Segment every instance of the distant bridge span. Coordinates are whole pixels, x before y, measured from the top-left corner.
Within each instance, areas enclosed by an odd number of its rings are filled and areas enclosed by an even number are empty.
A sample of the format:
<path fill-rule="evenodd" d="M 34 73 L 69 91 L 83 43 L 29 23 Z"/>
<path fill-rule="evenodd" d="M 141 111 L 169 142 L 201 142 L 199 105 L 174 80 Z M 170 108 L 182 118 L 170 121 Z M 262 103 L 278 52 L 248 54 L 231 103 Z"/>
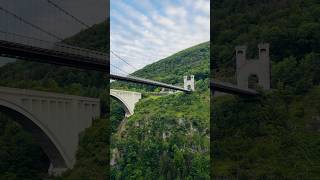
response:
<path fill-rule="evenodd" d="M 130 82 L 144 84 L 154 86 L 166 88 L 181 91 L 187 93 L 191 93 L 192 91 L 188 89 L 185 89 L 182 87 L 177 86 L 164 83 L 147 79 L 141 78 L 130 76 L 122 76 L 111 74 L 110 75 L 110 79 L 112 79 L 117 80 Z"/>

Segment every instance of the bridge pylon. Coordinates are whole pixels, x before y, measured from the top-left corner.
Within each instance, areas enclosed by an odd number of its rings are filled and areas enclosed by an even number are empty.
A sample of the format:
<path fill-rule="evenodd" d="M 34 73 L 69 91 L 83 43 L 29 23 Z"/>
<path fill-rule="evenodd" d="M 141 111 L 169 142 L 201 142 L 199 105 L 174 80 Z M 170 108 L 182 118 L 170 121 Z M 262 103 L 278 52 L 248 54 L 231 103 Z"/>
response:
<path fill-rule="evenodd" d="M 195 84 L 194 75 L 189 75 L 191 76 L 184 76 L 184 89 L 187 90 L 195 91 Z"/>
<path fill-rule="evenodd" d="M 240 88 L 252 88 L 249 79 L 254 79 L 258 85 L 267 90 L 270 89 L 270 65 L 269 48 L 269 44 L 267 43 L 261 43 L 258 45 L 259 53 L 259 58 L 257 59 L 247 59 L 246 54 L 247 47 L 245 46 L 236 46 L 235 51 L 236 49 L 236 68 L 237 86 Z"/>

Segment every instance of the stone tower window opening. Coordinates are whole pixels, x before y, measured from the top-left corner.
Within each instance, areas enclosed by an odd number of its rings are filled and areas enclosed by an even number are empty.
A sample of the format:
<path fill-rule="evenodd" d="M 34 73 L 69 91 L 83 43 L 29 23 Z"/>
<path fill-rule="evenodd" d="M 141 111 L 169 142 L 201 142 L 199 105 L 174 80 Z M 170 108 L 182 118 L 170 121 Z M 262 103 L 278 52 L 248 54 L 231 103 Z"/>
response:
<path fill-rule="evenodd" d="M 244 51 L 240 50 L 236 53 L 242 55 L 244 53 L 242 52 Z"/>
<path fill-rule="evenodd" d="M 261 49 L 260 52 L 262 53 L 266 53 L 266 49 Z"/>
<path fill-rule="evenodd" d="M 248 88 L 251 89 L 257 89 L 257 88 L 259 85 L 259 78 L 257 74 L 250 74 L 248 78 Z"/>

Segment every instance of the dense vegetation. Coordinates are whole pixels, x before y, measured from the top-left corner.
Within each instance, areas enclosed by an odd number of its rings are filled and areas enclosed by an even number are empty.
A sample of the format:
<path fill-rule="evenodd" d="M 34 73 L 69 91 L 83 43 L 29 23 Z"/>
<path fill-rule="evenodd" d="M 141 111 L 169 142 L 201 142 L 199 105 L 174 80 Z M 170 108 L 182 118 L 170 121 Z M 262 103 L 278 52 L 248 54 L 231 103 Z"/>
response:
<path fill-rule="evenodd" d="M 94 25 L 88 29 L 83 30 L 77 34 L 71 37 L 64 40 L 65 43 L 78 47 L 99 51 L 104 53 L 108 53 L 110 44 L 109 41 L 109 20 L 107 20 L 102 23 Z"/>
<path fill-rule="evenodd" d="M 138 179 L 152 179 L 157 176 L 160 179 L 209 179 L 209 166 L 210 162 L 209 149 L 209 96 L 207 91 L 206 94 L 197 93 L 187 96 L 183 94 L 171 95 L 169 97 L 149 98 L 142 100 L 136 108 L 135 115 L 129 118 L 124 131 L 121 132 L 113 137 L 114 142 L 112 146 L 120 151 L 122 157 L 117 160 L 117 164 L 112 169 L 112 177 Z"/>
<path fill-rule="evenodd" d="M 256 56 L 258 42 L 268 42 L 271 46 L 270 52 L 272 62 L 271 67 L 272 91 L 266 92 L 260 98 L 247 99 L 230 96 L 219 97 L 214 99 L 213 114 L 211 125 L 212 130 L 211 151 L 211 168 L 213 178 L 260 179 L 318 179 L 320 175 L 319 171 L 320 163 L 319 159 L 320 153 L 319 119 L 320 115 L 319 107 L 320 101 L 319 97 L 320 49 L 320 23 L 319 19 L 320 7 L 319 1 L 313 0 L 274 0 L 258 1 L 246 0 L 242 1 L 232 0 L 223 1 L 215 0 L 212 7 L 214 18 L 212 34 L 213 77 L 225 81 L 233 81 L 235 63 L 230 63 L 234 56 L 234 45 L 247 44 L 249 48 L 248 57 Z"/>
<path fill-rule="evenodd" d="M 209 149 L 209 94 L 208 85 L 209 63 L 209 43 L 207 42 L 180 52 L 174 55 L 150 65 L 134 73 L 135 75 L 174 84 L 183 84 L 183 75 L 195 74 L 196 82 L 196 91 L 190 95 L 181 93 L 162 96 L 156 96 L 148 93 L 144 93 L 143 98 L 137 105 L 135 109 L 135 114 L 127 119 L 123 119 L 123 111 L 119 112 L 120 107 L 115 103 L 111 103 L 111 119 L 113 124 L 113 132 L 111 146 L 115 163 L 111 168 L 111 177 L 114 179 L 209 179 L 209 166 L 210 162 Z M 113 87 L 141 91 L 160 90 L 147 87 L 148 88 L 135 85 L 125 85 L 117 82 L 110 85 Z"/>
<path fill-rule="evenodd" d="M 80 139 L 79 148 L 77 152 L 77 161 L 73 169 L 65 172 L 61 178 L 56 178 L 59 180 L 61 179 L 66 180 L 103 180 L 108 179 L 109 175 L 109 159 L 108 157 L 110 145 L 109 139 L 110 135 L 109 129 L 110 131 L 109 119 L 99 119 L 94 121 L 91 127 L 87 129 L 80 135 Z"/>
<path fill-rule="evenodd" d="M 12 87 L 54 92 L 100 98 L 101 100 L 101 107 L 102 117 L 106 118 L 109 106 L 108 96 L 106 92 L 109 83 L 106 78 L 106 74 L 93 71 L 87 71 L 71 68 L 38 63 L 26 61 L 16 61 L 0 67 L 0 86 Z M 0 179 L 41 179 L 47 175 L 48 165 L 48 160 L 38 145 L 34 142 L 33 138 L 18 125 L 14 121 L 14 117 L 8 117 L 0 114 Z M 98 119 L 93 122 L 93 125 L 80 135 L 79 149 L 77 153 L 77 161 L 75 167 L 71 170 L 65 173 L 60 179 L 107 179 L 109 163 L 108 155 L 109 149 L 109 131 L 106 119 Z M 104 51 L 105 52 L 109 48 L 107 28 L 107 22 L 94 26 L 90 29 L 81 32 L 75 36 L 66 40 L 67 43 L 87 48 Z"/>
<path fill-rule="evenodd" d="M 8 117 L 5 113 L 0 113 L 0 163 L 0 179 L 12 180 L 16 179 L 20 179 L 39 180 L 46 175 L 49 165 L 49 161 L 46 155 L 41 149 L 34 141 L 31 135 L 22 130 L 19 124 L 12 122 L 12 118 Z"/>

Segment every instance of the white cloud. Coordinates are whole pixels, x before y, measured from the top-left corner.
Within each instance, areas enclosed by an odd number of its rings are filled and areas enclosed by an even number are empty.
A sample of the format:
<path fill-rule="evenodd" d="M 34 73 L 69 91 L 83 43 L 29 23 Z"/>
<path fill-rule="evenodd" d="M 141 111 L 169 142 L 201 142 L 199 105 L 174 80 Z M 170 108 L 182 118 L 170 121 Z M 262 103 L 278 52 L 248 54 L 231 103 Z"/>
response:
<path fill-rule="evenodd" d="M 174 21 L 169 18 L 162 16 L 157 15 L 153 16 L 153 19 L 159 23 L 159 24 L 165 26 L 163 27 L 173 28 L 174 28 L 174 27 L 176 24 Z"/>
<path fill-rule="evenodd" d="M 185 18 L 187 14 L 187 12 L 185 8 L 186 7 L 178 7 L 170 6 L 172 7 L 168 7 L 166 10 L 167 15 L 170 16 L 177 16 L 183 18 Z"/>
<path fill-rule="evenodd" d="M 128 1 L 111 0 L 111 49 L 115 51 L 124 58 L 131 64 L 138 68 L 141 68 L 148 64 L 152 63 L 187 48 L 206 41 L 210 40 L 210 4 L 209 0 L 189 0 L 176 2 L 170 1 L 161 1 L 161 5 L 157 4 L 151 4 L 157 1 L 144 0 L 143 3 L 134 3 L 138 0 L 134 0 L 132 4 L 124 3 Z M 111 63 L 117 66 L 127 72 L 131 73 L 136 70 L 112 55 L 111 58 Z M 111 68 L 114 74 L 116 70 Z"/>
<path fill-rule="evenodd" d="M 207 14 L 210 14 L 210 0 L 196 0 L 194 1 L 195 5 L 195 8 Z"/>

